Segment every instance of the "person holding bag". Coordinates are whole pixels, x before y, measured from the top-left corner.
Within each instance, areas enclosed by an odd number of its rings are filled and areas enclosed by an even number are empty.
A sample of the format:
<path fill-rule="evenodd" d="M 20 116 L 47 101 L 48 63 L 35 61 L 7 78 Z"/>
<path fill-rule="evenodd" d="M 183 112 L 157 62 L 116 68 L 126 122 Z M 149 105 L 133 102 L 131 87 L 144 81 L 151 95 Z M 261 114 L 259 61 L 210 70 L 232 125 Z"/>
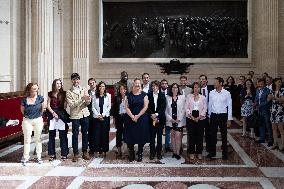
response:
<path fill-rule="evenodd" d="M 186 112 L 186 116 L 190 119 L 187 123 L 189 142 L 189 148 L 190 160 L 194 160 L 195 157 L 194 154 L 197 154 L 199 160 L 203 159 L 202 158 L 203 143 L 203 139 L 204 127 L 206 123 L 205 121 L 207 109 L 206 97 L 200 94 L 199 95 L 200 87 L 198 82 L 194 82 L 192 86 L 193 90 L 192 89 L 192 94 L 189 94 L 186 99 L 185 110 Z"/>
<path fill-rule="evenodd" d="M 66 101 L 66 91 L 63 90 L 62 83 L 60 79 L 55 79 L 52 84 L 52 91 L 48 92 L 48 95 L 47 108 L 49 112 L 48 117 L 48 124 L 50 127 L 51 120 L 55 119 L 56 121 L 61 120 L 65 123 L 64 127 L 63 128 L 59 128 L 59 133 L 61 152 L 61 159 L 65 161 L 69 152 L 68 145 L 68 141 L 67 137 L 68 127 L 67 123 L 69 123 L 70 122 L 69 115 L 66 111 L 67 104 Z M 48 150 L 48 154 L 50 157 L 49 161 L 53 161 L 55 158 L 56 160 L 55 149 L 55 145 L 56 129 L 49 127 L 49 135 Z"/>

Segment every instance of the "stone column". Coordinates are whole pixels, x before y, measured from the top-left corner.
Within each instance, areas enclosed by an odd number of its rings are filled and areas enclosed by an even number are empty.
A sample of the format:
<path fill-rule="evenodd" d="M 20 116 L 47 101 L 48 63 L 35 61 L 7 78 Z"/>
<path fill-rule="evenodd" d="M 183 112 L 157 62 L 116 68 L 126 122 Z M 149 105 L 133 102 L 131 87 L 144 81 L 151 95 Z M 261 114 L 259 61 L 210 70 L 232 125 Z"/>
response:
<path fill-rule="evenodd" d="M 266 72 L 273 77 L 277 76 L 277 72 L 279 57 L 279 36 L 278 32 L 279 22 L 279 13 L 278 8 L 279 0 L 261 0 L 254 2 L 255 10 L 253 15 L 255 23 L 254 25 L 255 29 L 253 33 L 254 37 L 254 45 L 253 49 L 257 51 L 255 54 L 255 62 L 259 72 L 259 74 Z"/>
<path fill-rule="evenodd" d="M 88 37 L 89 39 L 88 30 L 88 18 L 87 14 L 88 8 L 88 0 L 73 0 L 73 72 L 78 72 L 81 77 L 81 85 L 83 86 L 87 86 L 87 81 L 89 77 L 89 52 Z"/>
<path fill-rule="evenodd" d="M 31 7 L 31 17 L 30 23 L 31 25 L 26 27 L 30 27 L 31 34 L 27 33 L 28 39 L 30 43 L 29 49 L 31 45 L 30 53 L 31 57 L 30 58 L 30 62 L 27 62 L 28 65 L 27 70 L 31 74 L 31 78 L 26 82 L 37 82 L 39 86 L 40 90 L 40 94 L 46 97 L 48 92 L 51 88 L 52 82 L 55 76 L 54 74 L 54 70 L 53 47 L 54 49 L 53 40 L 53 0 L 31 0 L 30 9 Z"/>

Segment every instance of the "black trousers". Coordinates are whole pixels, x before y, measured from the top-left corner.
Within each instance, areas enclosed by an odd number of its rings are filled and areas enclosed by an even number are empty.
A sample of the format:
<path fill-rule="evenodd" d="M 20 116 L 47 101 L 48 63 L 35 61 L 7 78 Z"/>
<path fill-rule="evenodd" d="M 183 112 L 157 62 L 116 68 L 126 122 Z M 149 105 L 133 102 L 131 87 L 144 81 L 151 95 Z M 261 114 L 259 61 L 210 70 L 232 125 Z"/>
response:
<path fill-rule="evenodd" d="M 157 155 L 161 155 L 162 147 L 162 138 L 163 130 L 163 126 L 159 124 L 155 125 L 157 126 L 152 126 L 151 124 L 150 129 L 150 154 L 156 154 L 157 152 Z M 157 135 L 157 145 L 155 148 L 155 139 Z"/>
<path fill-rule="evenodd" d="M 115 116 L 115 122 L 117 131 L 116 132 L 116 147 L 120 147 L 122 146 L 123 136 L 124 122 L 125 118 L 125 114 L 119 114 Z"/>
<path fill-rule="evenodd" d="M 109 139 L 110 121 L 110 117 L 104 117 L 104 120 L 102 121 L 96 118 L 94 119 L 95 127 L 95 152 L 108 152 L 109 150 Z"/>
<path fill-rule="evenodd" d="M 189 144 L 189 153 L 192 154 L 196 153 L 197 154 L 201 154 L 203 149 L 203 144 L 204 126 L 205 120 L 199 120 L 198 122 L 192 121 L 194 120 L 189 119 L 188 125 L 187 125 L 189 133 L 188 132 Z"/>
<path fill-rule="evenodd" d="M 143 149 L 145 144 L 138 144 L 138 153 L 142 154 L 143 153 Z M 136 144 L 127 144 L 127 146 L 130 152 L 134 152 L 134 145 Z"/>
<path fill-rule="evenodd" d="M 89 117 L 89 121 L 88 136 L 89 148 L 91 152 L 95 152 L 95 126 L 94 119 L 92 115 L 90 115 Z"/>
<path fill-rule="evenodd" d="M 210 142 L 211 138 L 211 131 L 209 122 L 209 118 L 207 116 L 204 120 L 204 127 L 205 139 L 206 147 L 206 151 L 209 151 Z"/>
<path fill-rule="evenodd" d="M 227 126 L 228 114 L 226 113 L 218 114 L 212 113 L 210 117 L 210 123 L 211 135 L 211 139 L 209 153 L 213 156 L 217 155 L 216 154 L 216 150 L 217 138 L 218 126 L 220 129 L 222 141 L 222 152 L 223 156 L 227 156 Z"/>

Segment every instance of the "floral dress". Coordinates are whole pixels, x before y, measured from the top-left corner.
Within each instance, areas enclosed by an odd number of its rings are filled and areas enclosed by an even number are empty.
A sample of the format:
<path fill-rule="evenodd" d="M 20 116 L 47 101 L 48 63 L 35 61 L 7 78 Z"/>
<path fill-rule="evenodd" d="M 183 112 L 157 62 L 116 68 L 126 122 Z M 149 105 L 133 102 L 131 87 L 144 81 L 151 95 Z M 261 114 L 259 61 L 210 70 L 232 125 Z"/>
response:
<path fill-rule="evenodd" d="M 272 100 L 271 115 L 270 119 L 272 123 L 283 123 L 284 121 L 284 112 L 283 114 L 284 109 L 283 105 L 282 105 L 278 102 L 276 100 Z M 284 96 L 284 88 L 282 88 L 278 91 L 271 91 L 271 94 L 274 96 L 272 97 L 276 97 L 280 98 Z"/>
<path fill-rule="evenodd" d="M 255 96 L 255 94 L 254 93 L 250 95 L 247 95 L 247 93 L 244 89 L 241 93 L 241 99 L 243 102 L 242 106 L 241 107 L 241 116 L 243 117 L 247 117 L 253 114 L 254 109 L 253 108 L 253 103 Z"/>

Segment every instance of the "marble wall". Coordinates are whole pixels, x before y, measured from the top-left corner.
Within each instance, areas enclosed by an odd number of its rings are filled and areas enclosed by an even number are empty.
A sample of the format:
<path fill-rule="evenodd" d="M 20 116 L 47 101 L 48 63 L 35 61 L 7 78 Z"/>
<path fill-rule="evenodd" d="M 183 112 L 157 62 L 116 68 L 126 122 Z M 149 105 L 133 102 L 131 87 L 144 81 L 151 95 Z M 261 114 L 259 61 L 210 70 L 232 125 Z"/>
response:
<path fill-rule="evenodd" d="M 42 94 L 46 94 L 51 87 L 51 83 L 54 78 L 63 78 L 65 88 L 69 88 L 70 84 L 70 76 L 72 72 L 78 72 L 82 77 L 82 85 L 86 86 L 88 77 L 95 77 L 98 81 L 103 80 L 111 85 L 119 79 L 121 71 L 126 70 L 129 74 L 130 79 L 141 77 L 142 73 L 146 72 L 150 73 L 152 79 L 160 79 L 165 78 L 172 82 L 178 80 L 179 75 L 165 75 L 160 73 L 160 68 L 156 65 L 152 63 L 126 63 L 122 62 L 116 63 L 103 63 L 99 62 L 99 5 L 100 0 L 15 0 L 11 1 L 7 0 L 0 0 L 0 19 L 4 18 L 12 21 L 11 25 L 0 24 L 0 92 L 4 92 L 22 90 L 26 83 L 32 81 L 39 82 Z M 284 2 L 279 0 L 249 0 L 251 3 L 251 31 L 252 36 L 251 41 L 251 61 L 247 63 L 231 63 L 231 61 L 219 63 L 197 63 L 190 68 L 190 72 L 186 74 L 189 78 L 191 82 L 197 79 L 200 74 L 207 74 L 211 84 L 215 76 L 222 76 L 225 78 L 229 75 L 236 77 L 240 75 L 245 75 L 250 70 L 254 70 L 257 76 L 264 72 L 268 72 L 272 76 L 284 76 Z"/>

